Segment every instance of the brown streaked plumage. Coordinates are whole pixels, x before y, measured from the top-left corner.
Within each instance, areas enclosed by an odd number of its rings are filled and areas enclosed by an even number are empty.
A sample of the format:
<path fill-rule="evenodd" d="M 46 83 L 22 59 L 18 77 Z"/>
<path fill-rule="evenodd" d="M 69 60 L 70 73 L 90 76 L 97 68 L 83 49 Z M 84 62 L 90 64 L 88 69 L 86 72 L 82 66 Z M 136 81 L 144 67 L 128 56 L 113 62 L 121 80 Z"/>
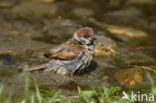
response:
<path fill-rule="evenodd" d="M 50 59 L 57 59 L 60 60 L 58 59 L 63 60 L 70 60 L 74 59 L 79 55 L 83 48 L 82 49 L 82 45 L 81 47 L 76 41 L 73 40 L 75 39 L 71 39 L 69 40 L 65 43 L 55 48 L 50 51 L 49 52 L 49 53 L 43 55 L 46 57 Z"/>
<path fill-rule="evenodd" d="M 90 62 L 92 59 L 94 51 L 94 44 L 95 36 L 93 31 L 92 28 L 86 27 L 85 27 L 77 30 L 74 34 L 73 38 L 68 40 L 68 41 L 57 47 L 50 50 L 48 53 L 44 54 L 44 56 L 50 59 L 49 63 L 44 64 L 27 69 L 24 69 L 24 71 L 31 71 L 41 69 L 45 69 L 45 71 L 54 71 L 59 74 L 71 74 L 75 73 L 76 70 L 81 71 L 85 69 L 90 63 Z"/>

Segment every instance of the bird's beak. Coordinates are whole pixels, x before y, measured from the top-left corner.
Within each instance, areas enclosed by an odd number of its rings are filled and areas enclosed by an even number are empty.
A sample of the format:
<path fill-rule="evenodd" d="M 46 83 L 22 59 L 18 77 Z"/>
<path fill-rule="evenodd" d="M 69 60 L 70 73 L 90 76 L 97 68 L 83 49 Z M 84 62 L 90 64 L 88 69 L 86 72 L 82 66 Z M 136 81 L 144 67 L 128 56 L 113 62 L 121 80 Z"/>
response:
<path fill-rule="evenodd" d="M 92 41 L 96 40 L 95 36 L 94 36 L 87 38 L 91 41 Z"/>

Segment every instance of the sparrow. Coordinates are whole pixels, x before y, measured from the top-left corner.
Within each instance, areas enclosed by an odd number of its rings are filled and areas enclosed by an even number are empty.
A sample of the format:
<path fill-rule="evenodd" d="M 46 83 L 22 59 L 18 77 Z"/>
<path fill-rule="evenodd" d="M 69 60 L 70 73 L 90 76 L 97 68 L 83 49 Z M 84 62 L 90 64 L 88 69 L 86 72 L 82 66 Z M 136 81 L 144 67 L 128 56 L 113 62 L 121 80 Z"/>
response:
<path fill-rule="evenodd" d="M 24 71 L 32 71 L 42 69 L 44 69 L 44 71 L 53 71 L 59 74 L 66 75 L 73 75 L 77 70 L 79 73 L 81 72 L 87 68 L 91 61 L 93 57 L 94 51 L 94 41 L 96 40 L 93 29 L 89 27 L 85 27 L 78 29 L 73 35 L 73 37 L 66 42 L 57 47 L 54 48 L 48 51 L 48 53 L 45 53 L 44 56 L 50 60 L 49 62 L 41 65 L 35 66 L 31 68 L 27 69 L 24 69 Z"/>

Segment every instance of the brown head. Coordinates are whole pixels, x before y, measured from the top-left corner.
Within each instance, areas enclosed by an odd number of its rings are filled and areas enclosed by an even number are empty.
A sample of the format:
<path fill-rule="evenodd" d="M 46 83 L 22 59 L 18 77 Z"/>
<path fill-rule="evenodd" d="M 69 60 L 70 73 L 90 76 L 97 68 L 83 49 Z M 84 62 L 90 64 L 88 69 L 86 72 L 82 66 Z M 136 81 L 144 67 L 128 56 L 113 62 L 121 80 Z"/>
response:
<path fill-rule="evenodd" d="M 74 34 L 74 39 L 75 39 L 79 42 L 85 45 L 93 44 L 95 39 L 95 37 L 93 29 L 89 27 L 83 27 L 85 28 L 81 28 L 77 30 Z"/>

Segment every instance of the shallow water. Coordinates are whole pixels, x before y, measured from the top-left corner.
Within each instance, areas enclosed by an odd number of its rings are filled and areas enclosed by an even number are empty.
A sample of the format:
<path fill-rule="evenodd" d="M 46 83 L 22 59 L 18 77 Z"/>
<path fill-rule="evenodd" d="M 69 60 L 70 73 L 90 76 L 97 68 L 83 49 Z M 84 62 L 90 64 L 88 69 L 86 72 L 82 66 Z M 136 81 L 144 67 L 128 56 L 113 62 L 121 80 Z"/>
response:
<path fill-rule="evenodd" d="M 68 78 L 51 72 L 45 73 L 41 71 L 30 72 L 30 80 L 31 90 L 34 91 L 33 79 L 36 79 L 43 95 L 47 95 L 47 91 L 54 91 L 61 90 L 61 92 L 67 96 L 71 96 L 78 95 L 77 88 L 79 86 L 83 89 L 91 88 L 98 84 L 99 87 L 103 87 L 120 86 L 122 83 L 115 78 L 115 73 L 123 69 L 135 68 L 133 66 L 154 66 L 156 61 L 156 16 L 155 12 L 156 8 L 156 3 L 154 0 L 149 2 L 139 2 L 132 0 L 118 0 L 118 2 L 113 2 L 104 0 L 99 0 L 95 1 L 91 0 L 59 0 L 61 1 L 53 0 L 16 0 L 2 0 L 0 3 L 0 69 L 0 82 L 6 84 L 6 93 L 11 92 L 12 94 L 16 94 L 14 98 L 18 100 L 16 97 L 23 96 L 22 90 L 24 89 L 26 73 L 20 72 L 19 73 L 18 68 L 30 67 L 36 65 L 49 61 L 42 56 L 46 50 L 62 43 L 71 38 L 74 31 L 81 27 L 87 26 L 92 27 L 95 31 L 97 38 L 99 38 L 96 42 L 96 47 L 98 51 L 95 54 L 93 61 L 86 71 L 81 74 L 74 75 Z M 147 77 L 144 75 L 144 82 L 136 84 L 139 89 L 148 87 L 149 82 Z M 155 73 L 150 71 L 151 75 L 154 80 L 156 79 Z M 75 80 L 73 82 L 69 79 Z M 99 49 L 103 47 L 105 49 Z M 144 84 L 144 87 L 140 86 Z"/>

